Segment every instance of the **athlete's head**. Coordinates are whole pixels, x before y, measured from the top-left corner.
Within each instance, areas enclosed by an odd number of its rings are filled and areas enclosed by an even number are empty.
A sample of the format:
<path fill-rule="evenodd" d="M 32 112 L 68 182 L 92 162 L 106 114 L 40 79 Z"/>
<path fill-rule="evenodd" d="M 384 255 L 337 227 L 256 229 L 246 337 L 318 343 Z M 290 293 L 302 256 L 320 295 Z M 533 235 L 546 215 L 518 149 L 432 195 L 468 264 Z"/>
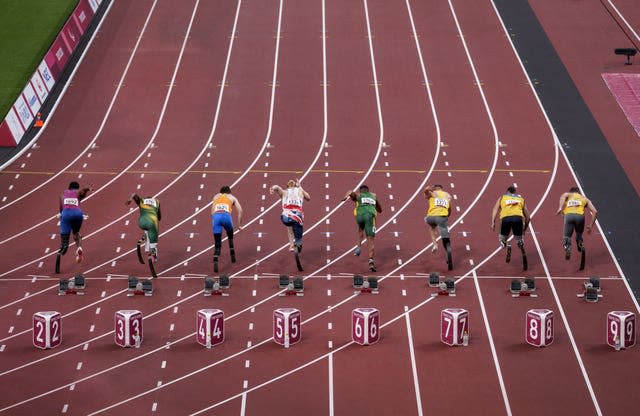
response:
<path fill-rule="evenodd" d="M 287 183 L 287 187 L 290 188 L 298 186 L 298 184 L 296 180 L 290 179 Z"/>
<path fill-rule="evenodd" d="M 363 185 L 360 186 L 359 189 L 360 192 L 369 192 L 369 190 L 368 186 L 363 184 Z"/>
<path fill-rule="evenodd" d="M 228 186 L 224 186 L 220 188 L 220 193 L 225 194 L 230 194 L 231 192 L 231 188 Z"/>
<path fill-rule="evenodd" d="M 516 187 L 512 185 L 507 188 L 507 192 L 513 194 L 515 194 L 517 190 L 516 191 Z"/>
<path fill-rule="evenodd" d="M 68 189 L 80 189 L 80 186 L 78 182 L 74 181 L 70 183 Z"/>
<path fill-rule="evenodd" d="M 569 190 L 569 192 L 574 193 L 580 193 L 580 189 L 577 187 L 571 187 Z"/>
<path fill-rule="evenodd" d="M 442 185 L 438 184 L 434 184 L 433 187 L 433 189 L 437 189 L 441 190 L 443 189 Z"/>

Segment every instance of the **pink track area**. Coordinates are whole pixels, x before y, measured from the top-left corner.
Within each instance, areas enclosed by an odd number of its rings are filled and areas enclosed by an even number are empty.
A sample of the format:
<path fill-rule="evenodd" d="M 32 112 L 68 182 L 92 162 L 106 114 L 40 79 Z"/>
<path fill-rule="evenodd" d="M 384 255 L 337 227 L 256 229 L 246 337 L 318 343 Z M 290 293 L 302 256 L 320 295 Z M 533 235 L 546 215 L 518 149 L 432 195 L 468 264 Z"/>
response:
<path fill-rule="evenodd" d="M 613 94 L 628 120 L 640 138 L 640 74 L 616 73 L 604 73 L 602 76 L 612 94 Z"/>

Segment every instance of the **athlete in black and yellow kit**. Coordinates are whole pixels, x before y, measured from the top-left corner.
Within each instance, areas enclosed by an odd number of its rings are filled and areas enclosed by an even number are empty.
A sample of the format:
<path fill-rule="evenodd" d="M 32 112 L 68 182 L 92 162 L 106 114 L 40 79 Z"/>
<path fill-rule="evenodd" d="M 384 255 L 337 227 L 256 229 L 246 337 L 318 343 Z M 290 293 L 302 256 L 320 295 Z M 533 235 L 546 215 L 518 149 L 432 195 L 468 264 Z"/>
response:
<path fill-rule="evenodd" d="M 555 215 L 564 214 L 563 247 L 565 251 L 565 258 L 570 260 L 571 252 L 571 240 L 574 230 L 576 234 L 575 238 L 577 247 L 580 253 L 583 249 L 583 234 L 585 226 L 585 209 L 588 209 L 591 215 L 591 222 L 587 227 L 587 233 L 591 233 L 592 229 L 597 217 L 597 211 L 592 202 L 587 198 L 582 195 L 578 187 L 573 187 L 567 192 L 562 194 L 559 201 L 558 209 Z"/>
<path fill-rule="evenodd" d="M 526 256 L 524 248 L 523 233 L 527 229 L 530 219 L 530 217 L 523 197 L 517 193 L 515 186 L 509 186 L 506 193 L 497 199 L 492 211 L 492 218 L 491 229 L 495 231 L 495 220 L 498 213 L 501 221 L 499 240 L 501 245 L 507 250 L 506 258 L 506 262 L 510 262 L 511 252 L 511 245 L 507 243 L 508 235 L 512 232 L 523 255 L 523 268 L 527 270 Z"/>
<path fill-rule="evenodd" d="M 432 253 L 436 253 L 438 249 L 437 240 L 439 234 L 442 240 L 443 246 L 447 254 L 447 259 L 448 269 L 452 270 L 453 266 L 451 258 L 451 247 L 450 236 L 448 228 L 448 219 L 450 215 L 452 207 L 452 198 L 450 194 L 444 191 L 442 185 L 436 184 L 425 188 L 424 193 L 429 205 L 425 218 L 425 221 L 429 227 L 429 230 L 432 242 Z"/>
<path fill-rule="evenodd" d="M 358 193 L 352 191 L 348 191 L 344 199 L 349 198 L 356 203 L 354 213 L 358 229 L 357 230 L 358 235 L 357 244 L 354 255 L 359 256 L 361 252 L 361 243 L 365 235 L 368 245 L 368 252 L 369 258 L 368 262 L 370 271 L 375 272 L 376 268 L 374 261 L 374 241 L 376 230 L 375 221 L 377 214 L 382 212 L 381 205 L 374 193 L 371 193 L 366 185 L 361 185 Z"/>
<path fill-rule="evenodd" d="M 139 208 L 140 214 L 138 221 L 138 225 L 144 232 L 144 234 L 137 244 L 140 245 L 145 244 L 145 251 L 152 257 L 154 262 L 157 262 L 157 255 L 158 251 L 157 247 L 159 232 L 159 222 L 161 219 L 160 200 L 152 197 L 141 197 L 134 192 L 126 202 L 128 206 L 133 199 Z"/>
<path fill-rule="evenodd" d="M 238 226 L 241 226 L 243 212 L 240 203 L 236 197 L 231 194 L 231 190 L 229 186 L 223 186 L 217 194 L 212 198 L 211 213 L 212 230 L 214 238 L 214 255 L 213 259 L 214 265 L 214 272 L 218 272 L 218 264 L 222 243 L 222 231 L 225 230 L 227 235 L 232 264 L 236 262 L 234 243 L 234 228 L 231 214 L 235 206 L 238 217 Z"/>

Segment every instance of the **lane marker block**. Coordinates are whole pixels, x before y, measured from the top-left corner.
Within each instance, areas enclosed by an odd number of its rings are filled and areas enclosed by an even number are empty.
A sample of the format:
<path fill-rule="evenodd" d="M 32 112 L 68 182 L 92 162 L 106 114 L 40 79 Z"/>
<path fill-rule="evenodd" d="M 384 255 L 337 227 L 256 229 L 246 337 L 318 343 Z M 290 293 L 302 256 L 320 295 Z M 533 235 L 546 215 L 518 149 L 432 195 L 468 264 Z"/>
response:
<path fill-rule="evenodd" d="M 33 345 L 38 348 L 45 349 L 54 348 L 60 345 L 62 339 L 61 324 L 61 313 L 54 311 L 44 311 L 40 312 L 36 312 L 33 316 Z"/>
<path fill-rule="evenodd" d="M 196 322 L 196 329 L 197 327 L 196 338 L 197 342 L 207 348 L 220 344 L 224 341 L 224 314 L 222 310 L 216 309 L 201 309 L 197 311 Z"/>
<path fill-rule="evenodd" d="M 635 321 L 636 321 L 634 313 L 629 311 L 612 311 L 607 314 L 607 344 L 615 348 L 617 351 L 634 346 L 636 342 Z"/>
<path fill-rule="evenodd" d="M 274 342 L 287 348 L 291 345 L 298 343 L 301 339 L 301 314 L 299 310 L 294 308 L 280 308 L 273 311 L 273 338 Z"/>
<path fill-rule="evenodd" d="M 380 337 L 380 318 L 378 309 L 372 308 L 356 308 L 352 310 L 352 332 L 352 341 L 360 345 L 370 345 L 378 342 Z"/>
<path fill-rule="evenodd" d="M 125 347 L 130 347 L 134 346 L 139 349 L 143 339 L 143 314 L 137 310 L 120 310 L 115 313 L 115 342 L 118 346 Z"/>
<path fill-rule="evenodd" d="M 441 341 L 448 346 L 467 346 L 469 342 L 469 314 L 467 310 L 459 308 L 448 308 L 441 311 Z"/>
<path fill-rule="evenodd" d="M 526 320 L 525 339 L 528 344 L 538 347 L 544 347 L 550 345 L 554 339 L 554 316 L 553 311 L 546 309 L 531 309 L 526 314 Z"/>

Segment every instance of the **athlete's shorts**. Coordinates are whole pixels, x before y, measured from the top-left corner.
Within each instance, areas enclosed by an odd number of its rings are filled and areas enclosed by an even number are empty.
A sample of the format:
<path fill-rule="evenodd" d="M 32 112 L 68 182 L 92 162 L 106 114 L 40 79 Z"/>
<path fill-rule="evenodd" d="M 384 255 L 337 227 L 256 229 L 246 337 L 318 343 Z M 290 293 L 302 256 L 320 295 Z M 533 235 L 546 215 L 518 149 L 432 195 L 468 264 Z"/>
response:
<path fill-rule="evenodd" d="M 211 215 L 212 223 L 212 230 L 213 234 L 222 234 L 223 228 L 227 232 L 227 236 L 233 234 L 233 226 L 232 217 L 230 213 L 224 212 L 216 213 Z"/>
<path fill-rule="evenodd" d="M 576 214 L 566 214 L 564 217 L 564 231 L 563 236 L 566 238 L 570 238 L 575 230 L 576 234 L 576 240 L 581 240 L 585 225 L 585 219 L 584 215 Z"/>
<path fill-rule="evenodd" d="M 376 215 L 371 213 L 362 213 L 356 215 L 356 222 L 360 230 L 364 230 L 366 236 L 370 237 L 374 237 L 376 232 L 375 221 Z"/>
<path fill-rule="evenodd" d="M 63 209 L 61 214 L 60 221 L 60 234 L 69 234 L 72 232 L 75 234 L 79 233 L 83 220 L 83 212 L 79 209 Z"/>
<path fill-rule="evenodd" d="M 448 217 L 444 216 L 425 216 L 425 221 L 429 226 L 433 227 L 437 227 L 441 238 L 450 238 L 448 227 Z"/>
<path fill-rule="evenodd" d="M 523 217 L 519 216 L 510 216 L 502 218 L 501 224 L 500 235 L 508 236 L 512 230 L 514 236 L 519 237 L 523 236 L 524 222 Z"/>
<path fill-rule="evenodd" d="M 148 242 L 155 245 L 158 241 L 159 229 L 157 221 L 147 215 L 139 217 L 138 224 L 140 228 L 146 232 L 148 238 Z"/>

